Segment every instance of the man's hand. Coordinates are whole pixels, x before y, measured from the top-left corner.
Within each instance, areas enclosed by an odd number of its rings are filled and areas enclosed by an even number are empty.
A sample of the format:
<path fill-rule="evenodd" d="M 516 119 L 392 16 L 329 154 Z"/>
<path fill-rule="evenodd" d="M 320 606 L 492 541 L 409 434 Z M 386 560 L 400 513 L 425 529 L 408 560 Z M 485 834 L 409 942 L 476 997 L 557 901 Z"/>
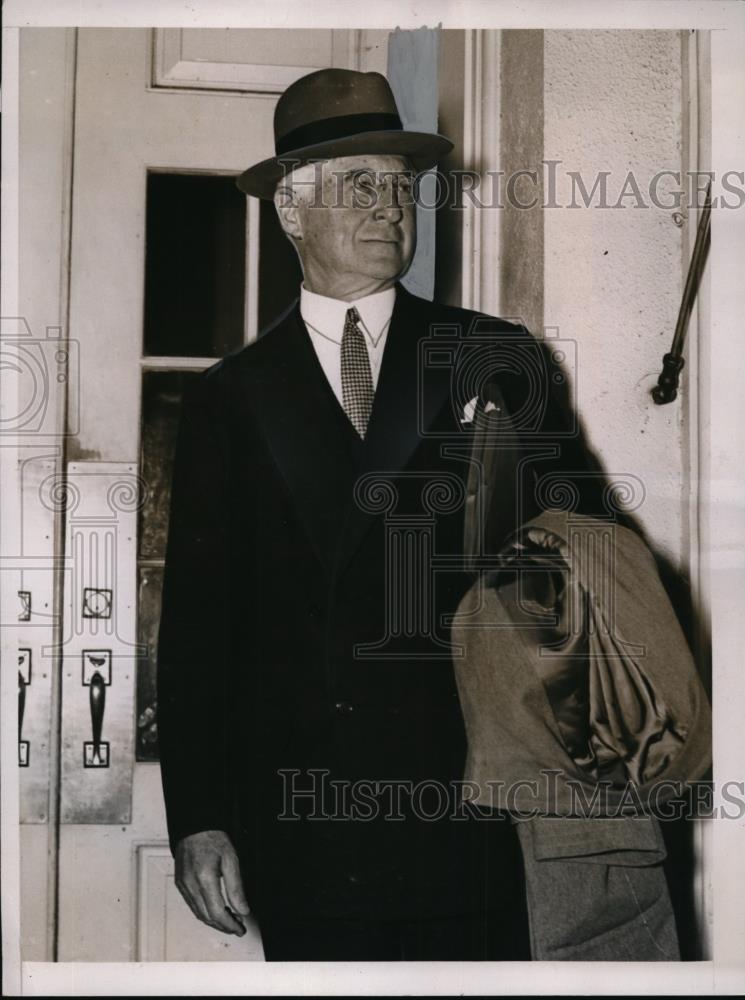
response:
<path fill-rule="evenodd" d="M 243 889 L 237 855 L 229 838 L 225 832 L 216 830 L 199 832 L 185 837 L 176 845 L 176 885 L 195 916 L 202 922 L 225 933 L 241 936 L 245 933 L 245 928 L 235 914 L 246 916 L 250 912 Z M 224 896 L 219 883 L 222 876 Z"/>

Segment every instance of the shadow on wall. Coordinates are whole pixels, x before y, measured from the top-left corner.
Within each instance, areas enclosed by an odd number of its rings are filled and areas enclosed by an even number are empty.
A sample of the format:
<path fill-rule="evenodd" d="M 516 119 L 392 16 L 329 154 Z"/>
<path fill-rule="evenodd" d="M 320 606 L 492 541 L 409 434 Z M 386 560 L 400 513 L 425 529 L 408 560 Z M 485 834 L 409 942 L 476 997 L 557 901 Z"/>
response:
<path fill-rule="evenodd" d="M 631 513 L 619 512 L 617 516 L 617 523 L 634 530 L 643 540 L 654 556 L 661 581 L 673 606 L 689 646 L 696 656 L 698 668 L 708 696 L 711 698 L 710 665 L 710 635 L 708 621 L 704 609 L 694 607 L 690 579 L 679 572 L 668 557 L 656 547 L 654 539 L 649 536 L 639 519 Z M 588 513 L 596 511 L 607 516 L 609 508 L 603 498 L 612 483 L 599 457 L 589 444 L 582 420 L 573 409 L 569 388 L 570 382 L 565 371 L 560 381 L 553 381 L 558 404 L 578 429 L 578 437 L 574 449 L 576 454 L 580 455 L 587 470 L 593 474 L 593 488 L 583 496 L 582 502 Z M 548 372 L 563 370 L 553 360 L 546 345 L 542 344 Z"/>

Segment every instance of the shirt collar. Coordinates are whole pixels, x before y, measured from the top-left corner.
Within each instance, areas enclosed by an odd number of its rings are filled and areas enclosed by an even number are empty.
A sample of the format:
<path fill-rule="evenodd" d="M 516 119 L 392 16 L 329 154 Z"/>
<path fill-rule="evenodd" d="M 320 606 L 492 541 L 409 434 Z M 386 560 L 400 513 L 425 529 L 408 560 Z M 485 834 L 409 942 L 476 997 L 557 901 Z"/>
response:
<path fill-rule="evenodd" d="M 300 298 L 300 310 L 304 321 L 325 336 L 337 343 L 341 342 L 347 310 L 352 306 L 356 307 L 360 315 L 364 332 L 373 345 L 376 345 L 391 319 L 395 301 L 396 289 L 392 287 L 349 302 L 311 292 L 302 283 Z"/>

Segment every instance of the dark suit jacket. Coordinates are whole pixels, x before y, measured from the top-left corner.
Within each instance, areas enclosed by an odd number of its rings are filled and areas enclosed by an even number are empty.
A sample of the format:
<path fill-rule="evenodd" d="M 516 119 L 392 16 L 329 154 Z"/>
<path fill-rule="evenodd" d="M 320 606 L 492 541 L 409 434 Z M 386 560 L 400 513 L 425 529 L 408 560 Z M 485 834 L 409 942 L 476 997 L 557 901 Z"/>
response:
<path fill-rule="evenodd" d="M 539 346 L 519 327 L 476 314 L 418 299 L 399 286 L 366 440 L 360 441 L 326 381 L 296 303 L 253 344 L 225 358 L 198 378 L 184 400 L 176 454 L 158 650 L 161 765 L 171 844 L 198 830 L 226 829 L 239 851 L 250 901 L 256 911 L 397 916 L 473 911 L 485 905 L 505 906 L 519 894 L 519 850 L 508 822 L 385 820 L 385 806 L 369 821 L 278 820 L 290 781 L 299 789 L 327 779 L 450 783 L 462 777 L 466 751 L 465 734 L 453 672 L 447 620 L 472 580 L 460 561 L 471 428 L 461 422 L 464 404 L 489 380 L 512 415 L 520 445 L 503 448 L 496 543 L 535 508 L 535 480 L 559 460 L 550 441 L 566 431 L 565 419 L 551 398 L 548 368 L 541 374 Z M 441 811 L 431 785 L 420 804 L 432 814 Z M 295 805 L 298 815 L 318 807 L 319 798 Z"/>

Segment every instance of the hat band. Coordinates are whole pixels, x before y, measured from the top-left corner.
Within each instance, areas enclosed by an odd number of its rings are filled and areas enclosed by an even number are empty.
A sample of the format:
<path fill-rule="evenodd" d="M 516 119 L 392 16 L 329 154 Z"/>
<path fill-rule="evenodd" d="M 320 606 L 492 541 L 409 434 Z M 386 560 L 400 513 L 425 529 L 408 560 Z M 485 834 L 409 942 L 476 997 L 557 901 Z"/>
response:
<path fill-rule="evenodd" d="M 361 113 L 323 119 L 297 127 L 276 141 L 276 155 L 281 156 L 294 150 L 347 137 L 351 135 L 372 131 L 403 130 L 403 124 L 396 113 Z"/>

